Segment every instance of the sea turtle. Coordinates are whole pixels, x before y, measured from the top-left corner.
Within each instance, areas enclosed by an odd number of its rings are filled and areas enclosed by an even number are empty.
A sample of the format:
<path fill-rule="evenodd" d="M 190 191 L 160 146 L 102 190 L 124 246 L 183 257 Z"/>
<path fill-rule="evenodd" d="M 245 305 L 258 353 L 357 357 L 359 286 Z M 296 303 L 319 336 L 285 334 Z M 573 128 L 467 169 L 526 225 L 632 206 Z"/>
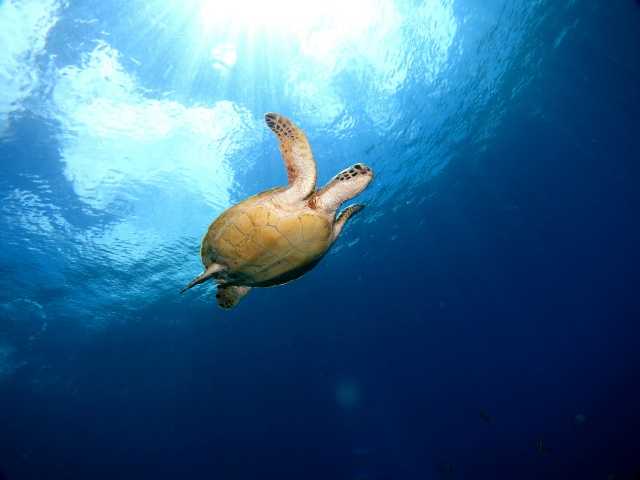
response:
<path fill-rule="evenodd" d="M 205 271 L 189 283 L 181 292 L 212 278 L 217 284 L 217 302 L 222 308 L 231 309 L 253 288 L 280 285 L 296 279 L 313 268 L 322 258 L 339 235 L 347 220 L 365 207 L 359 203 L 346 208 L 336 217 L 336 213 L 341 204 L 363 191 L 373 178 L 373 172 L 368 166 L 358 163 L 340 172 L 321 189 L 316 191 L 316 164 L 304 132 L 284 116 L 274 113 L 266 113 L 265 118 L 266 125 L 276 134 L 288 176 L 288 186 L 268 190 L 248 198 L 226 210 L 212 222 L 202 240 L 200 253 Z"/>

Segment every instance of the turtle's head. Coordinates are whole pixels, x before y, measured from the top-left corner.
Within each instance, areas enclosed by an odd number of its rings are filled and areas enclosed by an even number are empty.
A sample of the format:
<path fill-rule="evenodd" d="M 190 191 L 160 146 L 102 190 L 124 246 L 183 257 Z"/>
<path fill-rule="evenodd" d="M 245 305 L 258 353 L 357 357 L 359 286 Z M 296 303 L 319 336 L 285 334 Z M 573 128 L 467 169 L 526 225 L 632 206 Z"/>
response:
<path fill-rule="evenodd" d="M 316 207 L 331 211 L 337 210 L 342 203 L 354 197 L 363 191 L 369 184 L 373 178 L 373 171 L 369 167 L 362 163 L 358 163 L 340 172 L 324 187 L 315 195 L 315 203 Z"/>
<path fill-rule="evenodd" d="M 353 191 L 352 197 L 363 191 L 366 188 L 373 178 L 373 172 L 370 167 L 362 163 L 358 163 L 338 173 L 331 181 L 343 182 L 347 188 Z"/>

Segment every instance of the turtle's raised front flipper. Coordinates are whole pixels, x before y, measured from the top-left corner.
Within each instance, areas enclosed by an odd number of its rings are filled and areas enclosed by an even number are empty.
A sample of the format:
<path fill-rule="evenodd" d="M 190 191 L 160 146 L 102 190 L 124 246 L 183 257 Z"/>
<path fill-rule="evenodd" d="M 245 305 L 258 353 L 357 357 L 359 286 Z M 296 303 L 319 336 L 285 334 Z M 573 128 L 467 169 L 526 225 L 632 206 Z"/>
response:
<path fill-rule="evenodd" d="M 217 263 L 212 263 L 202 274 L 194 279 L 185 287 L 179 292 L 182 293 L 196 285 L 200 284 L 212 278 L 215 274 L 219 272 L 225 268 L 224 266 Z"/>
<path fill-rule="evenodd" d="M 230 309 L 236 306 L 239 302 L 251 289 L 251 287 L 241 286 L 229 286 L 219 285 L 216 295 L 217 302 L 219 306 L 225 309 Z"/>
<path fill-rule="evenodd" d="M 355 204 L 348 207 L 340 213 L 334 224 L 333 235 L 334 240 L 338 237 L 345 223 L 354 215 L 364 209 L 364 204 Z"/>
<path fill-rule="evenodd" d="M 287 118 L 276 113 L 266 113 L 265 121 L 269 128 L 277 135 L 281 154 L 286 166 L 288 178 L 288 187 L 282 194 L 284 202 L 293 202 L 302 200 L 307 197 L 314 191 L 317 177 L 316 166 L 307 138 L 303 131 Z"/>

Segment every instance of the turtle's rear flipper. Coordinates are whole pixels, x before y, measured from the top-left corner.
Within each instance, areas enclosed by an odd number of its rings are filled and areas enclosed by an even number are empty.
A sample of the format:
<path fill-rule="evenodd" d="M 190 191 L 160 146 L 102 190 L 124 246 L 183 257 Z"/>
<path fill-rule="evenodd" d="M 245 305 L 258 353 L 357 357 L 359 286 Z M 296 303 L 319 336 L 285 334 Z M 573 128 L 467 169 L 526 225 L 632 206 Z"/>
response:
<path fill-rule="evenodd" d="M 179 292 L 182 293 L 196 285 L 200 284 L 212 278 L 219 272 L 225 268 L 224 266 L 217 263 L 212 263 L 205 271 L 204 273 L 194 279 L 186 286 Z"/>
<path fill-rule="evenodd" d="M 225 309 L 230 309 L 236 306 L 243 297 L 250 291 L 251 287 L 241 286 L 229 286 L 219 285 L 217 290 L 216 297 L 218 305 Z"/>

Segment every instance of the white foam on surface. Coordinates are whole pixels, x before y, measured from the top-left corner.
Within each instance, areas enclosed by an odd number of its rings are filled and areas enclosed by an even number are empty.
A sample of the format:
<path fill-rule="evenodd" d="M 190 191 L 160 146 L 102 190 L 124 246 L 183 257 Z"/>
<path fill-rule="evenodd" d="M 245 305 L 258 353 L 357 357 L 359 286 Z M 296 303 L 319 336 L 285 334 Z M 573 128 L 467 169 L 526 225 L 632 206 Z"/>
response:
<path fill-rule="evenodd" d="M 61 126 L 59 137 L 65 176 L 71 182 L 78 197 L 92 209 L 117 214 L 118 220 L 108 226 L 92 229 L 85 233 L 88 248 L 97 248 L 104 253 L 104 259 L 125 266 L 160 252 L 190 233 L 199 236 L 206 225 L 200 220 L 194 221 L 203 204 L 209 207 L 211 217 L 231 204 L 230 192 L 234 179 L 234 155 L 254 141 L 257 122 L 248 111 L 229 101 L 219 101 L 209 106 L 188 106 L 172 100 L 153 98 L 121 64 L 119 52 L 101 40 L 93 50 L 84 55 L 80 65 L 71 65 L 61 69 L 55 80 L 52 98 L 52 113 Z"/>
<path fill-rule="evenodd" d="M 57 21 L 57 13 L 60 7 L 59 1 L 53 0 L 3 0 L 0 5 L 0 139 L 6 134 L 10 124 L 11 115 L 25 110 L 23 102 L 38 88 L 40 80 L 40 74 L 37 68 L 37 58 L 45 49 L 48 33 Z"/>

